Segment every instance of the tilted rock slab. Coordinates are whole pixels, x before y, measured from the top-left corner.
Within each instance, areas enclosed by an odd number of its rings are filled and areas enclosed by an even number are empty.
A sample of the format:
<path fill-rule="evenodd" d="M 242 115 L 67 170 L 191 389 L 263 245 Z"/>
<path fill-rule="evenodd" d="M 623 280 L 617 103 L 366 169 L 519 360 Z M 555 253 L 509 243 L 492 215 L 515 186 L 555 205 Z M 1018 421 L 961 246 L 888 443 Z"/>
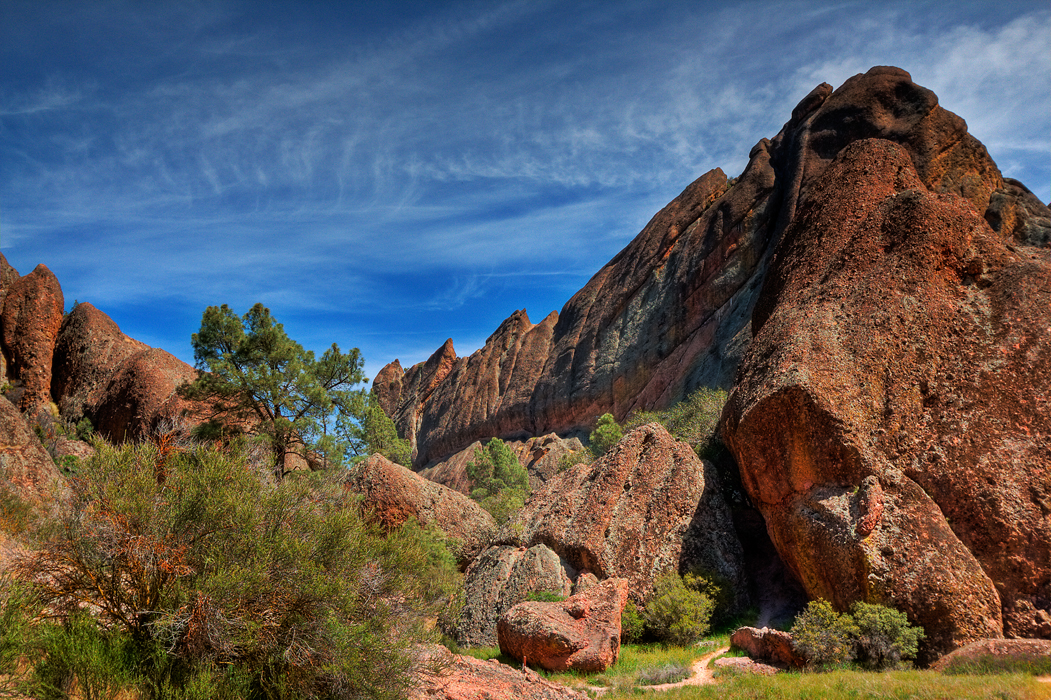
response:
<path fill-rule="evenodd" d="M 455 636 L 461 646 L 497 646 L 497 623 L 501 615 L 516 604 L 524 601 L 530 592 L 549 592 L 568 597 L 572 587 L 570 571 L 556 553 L 544 545 L 536 545 L 530 548 L 507 546 L 490 547 L 474 560 L 466 573 L 464 584 L 465 602 L 457 621 Z"/>
<path fill-rule="evenodd" d="M 417 650 L 417 662 L 413 685 L 407 695 L 408 700 L 494 700 L 498 699 L 533 700 L 586 700 L 587 696 L 548 680 L 529 668 L 517 669 L 494 660 L 485 661 L 462 655 L 454 654 L 441 645 L 427 645 Z"/>
<path fill-rule="evenodd" d="M 375 454 L 352 467 L 345 482 L 348 488 L 363 497 L 363 503 L 386 529 L 398 527 L 411 518 L 416 518 L 422 525 L 432 524 L 458 543 L 457 559 L 462 569 L 489 544 L 497 530 L 496 522 L 489 513 L 467 496 L 430 481 L 402 466 L 389 461 L 381 455 Z"/>
<path fill-rule="evenodd" d="M 50 388 L 54 347 L 63 318 L 64 298 L 58 280 L 46 266 L 39 265 L 27 275 L 18 278 L 4 259 L 4 285 L 3 310 L 0 316 L 0 347 L 6 359 L 6 370 L 9 378 L 22 381 L 24 391 L 21 396 L 19 408 L 24 411 L 32 411 L 49 405 L 51 401 Z"/>
<path fill-rule="evenodd" d="M 502 528 L 497 542 L 522 546 L 547 545 L 577 570 L 592 571 L 598 578 L 621 577 L 628 579 L 633 598 L 642 602 L 650 594 L 655 578 L 665 572 L 697 567 L 733 588 L 737 605 L 746 605 L 748 594 L 744 578 L 741 547 L 731 523 L 729 510 L 717 485 L 714 467 L 697 456 L 687 444 L 675 440 L 662 425 L 653 423 L 634 429 L 593 465 L 580 464 L 554 478 L 543 489 L 534 493 L 521 511 Z"/>
<path fill-rule="evenodd" d="M 779 245 L 753 317 L 754 339 L 724 413 L 724 436 L 741 466 L 743 485 L 762 512 L 773 542 L 811 597 L 831 600 L 840 610 L 859 599 L 893 605 L 926 630 L 921 662 L 977 639 L 1003 635 L 1031 636 L 1051 602 L 1051 251 L 1008 239 L 982 216 L 987 201 L 1003 185 L 984 153 L 964 135 L 953 141 L 932 141 L 929 149 L 914 150 L 930 132 L 952 122 L 933 96 L 891 72 L 876 76 L 887 83 L 886 119 L 916 123 L 902 125 L 901 144 L 882 139 L 855 141 L 840 150 L 827 149 L 830 161 L 809 179 L 794 218 Z M 791 138 L 809 140 L 818 161 L 824 136 L 819 124 L 846 108 L 834 95 Z M 937 152 L 934 143 L 956 144 Z"/>
<path fill-rule="evenodd" d="M 611 578 L 559 603 L 525 602 L 514 606 L 500 617 L 498 624 L 498 637 L 501 651 L 517 659 L 554 671 L 576 670 L 588 672 L 601 672 L 616 662 L 620 651 L 621 614 L 628 598 L 628 583 L 625 579 Z"/>

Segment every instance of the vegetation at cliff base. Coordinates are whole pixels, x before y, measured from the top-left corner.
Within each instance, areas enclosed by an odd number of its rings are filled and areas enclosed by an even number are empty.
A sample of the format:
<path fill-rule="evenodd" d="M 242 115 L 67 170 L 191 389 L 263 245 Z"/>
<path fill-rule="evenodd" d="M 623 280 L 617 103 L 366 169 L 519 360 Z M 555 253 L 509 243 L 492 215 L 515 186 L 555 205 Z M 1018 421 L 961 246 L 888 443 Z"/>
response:
<path fill-rule="evenodd" d="M 522 467 L 513 451 L 501 439 L 493 438 L 483 447 L 477 448 L 472 460 L 464 467 L 472 485 L 471 497 L 494 516 L 498 523 L 502 524 L 508 520 L 511 515 L 522 507 L 529 493 L 528 472 Z"/>
<path fill-rule="evenodd" d="M 132 689 L 143 698 L 235 697 L 256 698 L 401 698 L 412 667 L 411 646 L 436 637 L 433 623 L 458 590 L 459 574 L 441 542 L 416 525 L 383 534 L 359 515 L 357 500 L 344 491 L 335 472 L 273 482 L 265 468 L 251 463 L 242 449 L 160 442 L 115 447 L 96 441 L 96 455 L 84 461 L 73 483 L 73 502 L 57 524 L 42 532 L 43 545 L 22 559 L 17 568 L 19 583 L 8 591 L 1 611 L 0 663 L 11 671 L 13 657 L 32 668 L 19 690 L 40 697 L 63 697 L 74 685 L 84 697 L 111 697 L 120 688 Z"/>
<path fill-rule="evenodd" d="M 919 643 L 925 636 L 922 628 L 910 625 L 904 613 L 879 604 L 855 603 L 850 614 L 836 612 L 828 601 L 816 600 L 810 602 L 805 610 L 798 615 L 791 630 L 794 649 L 816 667 L 823 668 L 842 666 L 856 660 L 864 667 L 876 670 L 901 667 L 916 656 Z"/>

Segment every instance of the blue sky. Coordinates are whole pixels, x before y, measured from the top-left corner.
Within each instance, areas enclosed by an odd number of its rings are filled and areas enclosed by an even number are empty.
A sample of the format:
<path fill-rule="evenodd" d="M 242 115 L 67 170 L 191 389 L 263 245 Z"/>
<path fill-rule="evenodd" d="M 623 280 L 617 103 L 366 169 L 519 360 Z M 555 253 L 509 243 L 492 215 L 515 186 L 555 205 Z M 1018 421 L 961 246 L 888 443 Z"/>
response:
<path fill-rule="evenodd" d="M 67 301 L 89 301 L 112 317 L 127 334 L 193 362 L 189 341 L 207 305 L 226 303 L 241 313 L 261 300 L 295 339 L 312 349 L 360 347 L 370 378 L 387 361 L 420 362 L 451 336 L 460 355 L 473 351 L 514 309 L 526 307 L 534 323 L 561 305 L 693 179 L 716 166 L 736 176 L 755 142 L 776 134 L 798 101 L 822 80 L 835 86 L 876 64 L 900 65 L 938 94 L 942 105 L 964 117 L 1006 175 L 1022 180 L 1045 202 L 1051 199 L 1051 13 L 1046 2 L 564 2 L 77 2 L 0 0 L 0 250 L 23 275 L 41 261 L 57 273 Z"/>

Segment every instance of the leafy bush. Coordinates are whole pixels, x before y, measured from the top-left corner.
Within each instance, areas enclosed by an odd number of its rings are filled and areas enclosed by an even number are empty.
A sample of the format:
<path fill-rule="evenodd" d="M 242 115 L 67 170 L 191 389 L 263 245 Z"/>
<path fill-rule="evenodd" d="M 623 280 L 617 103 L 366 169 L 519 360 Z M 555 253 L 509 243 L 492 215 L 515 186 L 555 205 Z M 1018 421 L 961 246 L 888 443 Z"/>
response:
<path fill-rule="evenodd" d="M 0 574 L 0 697 L 17 696 L 25 689 L 26 677 L 23 661 L 35 641 L 34 616 L 38 608 L 26 585 L 14 578 L 8 573 Z"/>
<path fill-rule="evenodd" d="M 476 449 L 473 460 L 467 464 L 465 468 L 473 487 L 470 497 L 491 513 L 500 525 L 504 523 L 523 506 L 529 494 L 528 472 L 522 467 L 513 451 L 500 439 L 492 438 L 486 446 Z"/>
<path fill-rule="evenodd" d="M 622 612 L 621 619 L 621 638 L 624 643 L 636 643 L 642 640 L 645 632 L 645 621 L 634 601 L 628 600 Z"/>
<path fill-rule="evenodd" d="M 347 442 L 350 454 L 362 457 L 378 453 L 392 462 L 409 467 L 411 460 L 411 446 L 408 440 L 401 439 L 392 420 L 384 412 L 374 394 L 369 393 L 361 400 L 362 406 L 356 411 L 358 415 L 356 421 L 344 421 L 340 429 Z"/>
<path fill-rule="evenodd" d="M 904 613 L 881 605 L 857 602 L 852 609 L 852 617 L 859 630 L 856 646 L 858 660 L 868 668 L 883 669 L 901 666 L 903 662 L 915 658 L 919 642 L 925 635 L 922 627 L 910 626 Z"/>
<path fill-rule="evenodd" d="M 674 572 L 668 572 L 656 578 L 653 597 L 648 601 L 642 616 L 645 621 L 647 631 L 658 640 L 681 646 L 691 644 L 699 639 L 708 631 L 715 604 L 710 596 L 700 591 L 708 586 L 708 582 L 702 578 L 691 574 L 682 577 Z"/>
<path fill-rule="evenodd" d="M 655 422 L 661 423 L 675 439 L 688 443 L 702 457 L 707 456 L 703 453 L 711 448 L 709 443 L 717 439 L 716 433 L 720 417 L 727 398 L 727 393 L 721 389 L 702 387 L 689 395 L 686 399 L 664 410 L 639 412 L 632 414 L 625 423 L 623 430 L 627 431 L 648 423 Z"/>
<path fill-rule="evenodd" d="M 72 672 L 81 687 L 113 688 L 123 682 L 120 659 L 133 653 L 139 691 L 146 697 L 210 697 L 246 695 L 257 697 L 399 697 L 407 682 L 412 644 L 435 637 L 431 624 L 457 588 L 458 576 L 450 556 L 418 527 L 399 528 L 384 537 L 360 517 L 356 504 L 334 481 L 289 479 L 276 484 L 247 464 L 244 455 L 212 447 L 165 451 L 152 443 L 114 447 L 98 444 L 96 454 L 85 461 L 74 483 L 74 500 L 57 533 L 18 567 L 23 580 L 34 582 L 41 605 L 66 622 L 43 648 L 39 676 L 47 685 Z M 74 655 L 68 644 L 95 650 L 87 657 Z M 86 604 L 96 613 L 90 621 L 80 610 Z"/>
<path fill-rule="evenodd" d="M 592 451 L 597 457 L 603 455 L 619 441 L 623 436 L 623 432 L 620 426 L 616 421 L 612 414 L 606 413 L 599 418 L 595 428 L 590 434 L 589 439 Z"/>
<path fill-rule="evenodd" d="M 132 687 L 136 680 L 136 656 L 131 639 L 118 629 L 103 630 L 87 612 L 79 611 L 69 615 L 63 624 L 51 624 L 43 626 L 37 643 L 40 657 L 34 669 L 34 692 L 43 700 L 58 700 L 69 697 L 71 688 L 76 688 L 80 695 L 88 699 L 115 697 L 119 691 Z"/>
<path fill-rule="evenodd" d="M 595 460 L 595 456 L 589 447 L 584 447 L 580 450 L 575 450 L 564 453 L 559 459 L 557 471 L 561 473 L 579 464 L 590 464 Z"/>
<path fill-rule="evenodd" d="M 810 602 L 805 610 L 798 615 L 790 631 L 793 636 L 793 648 L 811 663 L 817 666 L 833 666 L 847 664 L 855 658 L 855 641 L 859 633 L 859 629 L 850 615 L 837 613 L 828 601 L 816 600 Z"/>

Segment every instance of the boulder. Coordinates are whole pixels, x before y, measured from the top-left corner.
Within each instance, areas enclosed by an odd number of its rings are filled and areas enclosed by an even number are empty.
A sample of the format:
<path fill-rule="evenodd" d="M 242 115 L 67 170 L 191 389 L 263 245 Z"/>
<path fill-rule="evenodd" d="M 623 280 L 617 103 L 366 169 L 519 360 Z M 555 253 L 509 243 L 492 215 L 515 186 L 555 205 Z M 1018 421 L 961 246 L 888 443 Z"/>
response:
<path fill-rule="evenodd" d="M 655 578 L 665 571 L 696 568 L 732 589 L 737 606 L 747 604 L 748 594 L 743 575 L 742 553 L 712 465 L 698 458 L 687 444 L 676 441 L 660 424 L 652 423 L 631 431 L 605 455 L 590 465 L 580 464 L 560 474 L 532 495 L 524 507 L 501 530 L 497 542 L 519 546 L 548 545 L 574 568 L 591 572 L 599 578 L 620 577 L 628 579 L 632 597 L 641 602 L 650 594 Z"/>
<path fill-rule="evenodd" d="M 410 700 L 431 700 L 438 698 L 445 700 L 484 700 L 505 699 L 526 700 L 584 700 L 587 696 L 546 679 L 527 667 L 519 669 L 500 663 L 496 660 L 484 661 L 466 656 L 454 654 L 441 645 L 427 645 L 417 649 L 417 661 L 413 684 L 406 697 Z"/>
<path fill-rule="evenodd" d="M 66 482 L 58 471 L 51 457 L 19 411 L 8 401 L 0 398 L 0 488 L 9 489 L 25 500 L 37 503 L 50 501 L 66 491 Z"/>
<path fill-rule="evenodd" d="M 88 303 L 78 303 L 63 320 L 54 349 L 51 393 L 63 416 L 69 420 L 76 422 L 99 403 L 114 373 L 130 356 L 149 350 L 148 346 L 125 335 L 107 315 Z"/>
<path fill-rule="evenodd" d="M 97 401 L 88 412 L 96 431 L 113 443 L 142 439 L 177 422 L 187 409 L 193 410 L 193 405 L 176 395 L 176 389 L 183 384 L 195 380 L 198 373 L 194 368 L 163 350 L 148 347 L 128 356 L 115 367 Z"/>
<path fill-rule="evenodd" d="M 627 601 L 628 583 L 625 579 L 611 578 L 559 603 L 525 602 L 512 607 L 500 617 L 497 628 L 500 648 L 502 652 L 522 661 L 553 671 L 576 670 L 586 672 L 601 672 L 616 662 L 620 648 L 621 614 Z"/>
<path fill-rule="evenodd" d="M 8 377 L 21 381 L 24 389 L 20 401 L 22 411 L 33 411 L 49 405 L 51 400 L 50 389 L 53 351 L 63 318 L 64 300 L 59 282 L 47 267 L 39 264 L 31 273 L 13 280 L 5 289 L 3 313 L 0 317 L 0 345 L 6 358 Z"/>
<path fill-rule="evenodd" d="M 931 670 L 940 671 L 966 670 L 975 666 L 987 669 L 1001 668 L 1007 671 L 1018 671 L 1020 667 L 1037 662 L 1045 662 L 1051 655 L 1051 639 L 986 639 L 972 642 L 940 658 L 931 666 Z"/>
<path fill-rule="evenodd" d="M 505 443 L 514 453 L 529 476 L 530 489 L 537 490 L 559 473 L 562 457 L 571 452 L 583 450 L 583 445 L 577 437 L 565 439 L 553 433 L 547 435 L 521 440 L 512 440 Z M 443 461 L 419 471 L 421 476 L 468 495 L 471 489 L 471 483 L 466 471 L 466 465 L 474 459 L 475 450 L 483 447 L 483 441 L 478 441 Z"/>
<path fill-rule="evenodd" d="M 526 599 L 527 595 L 534 592 L 549 592 L 568 597 L 571 590 L 571 574 L 557 554 L 543 544 L 528 548 L 501 546 L 487 548 L 468 568 L 464 582 L 465 602 L 457 621 L 455 636 L 461 646 L 497 646 L 497 621 L 504 612 Z"/>
<path fill-rule="evenodd" d="M 398 527 L 411 518 L 416 518 L 422 525 L 432 524 L 457 542 L 457 559 L 462 569 L 489 544 L 496 532 L 497 526 L 491 515 L 467 496 L 430 481 L 402 466 L 391 462 L 378 453 L 354 466 L 349 472 L 346 481 L 347 488 L 363 496 L 363 503 L 386 529 Z"/>
<path fill-rule="evenodd" d="M 765 627 L 759 629 L 752 627 L 740 627 L 732 634 L 730 642 L 732 648 L 740 649 L 746 652 L 752 659 L 760 661 L 773 662 L 796 668 L 806 667 L 806 660 L 794 651 L 792 635 L 786 632 Z"/>
<path fill-rule="evenodd" d="M 1012 615 L 1023 608 L 1046 611 L 1051 595 L 1051 425 L 1047 420 L 1047 397 L 1051 395 L 1051 284 L 1051 254 L 1045 249 L 1013 246 L 982 217 L 983 177 L 992 177 L 974 148 L 967 152 L 978 161 L 969 172 L 961 155 L 955 175 L 931 179 L 931 168 L 906 147 L 882 138 L 851 142 L 803 189 L 794 219 L 780 241 L 753 316 L 753 340 L 723 415 L 723 435 L 740 465 L 743 484 L 765 518 L 773 543 L 812 598 L 824 597 L 841 610 L 861 599 L 903 609 L 927 634 L 919 659 L 925 662 L 976 639 L 1006 634 L 1032 636 L 1040 616 Z"/>

